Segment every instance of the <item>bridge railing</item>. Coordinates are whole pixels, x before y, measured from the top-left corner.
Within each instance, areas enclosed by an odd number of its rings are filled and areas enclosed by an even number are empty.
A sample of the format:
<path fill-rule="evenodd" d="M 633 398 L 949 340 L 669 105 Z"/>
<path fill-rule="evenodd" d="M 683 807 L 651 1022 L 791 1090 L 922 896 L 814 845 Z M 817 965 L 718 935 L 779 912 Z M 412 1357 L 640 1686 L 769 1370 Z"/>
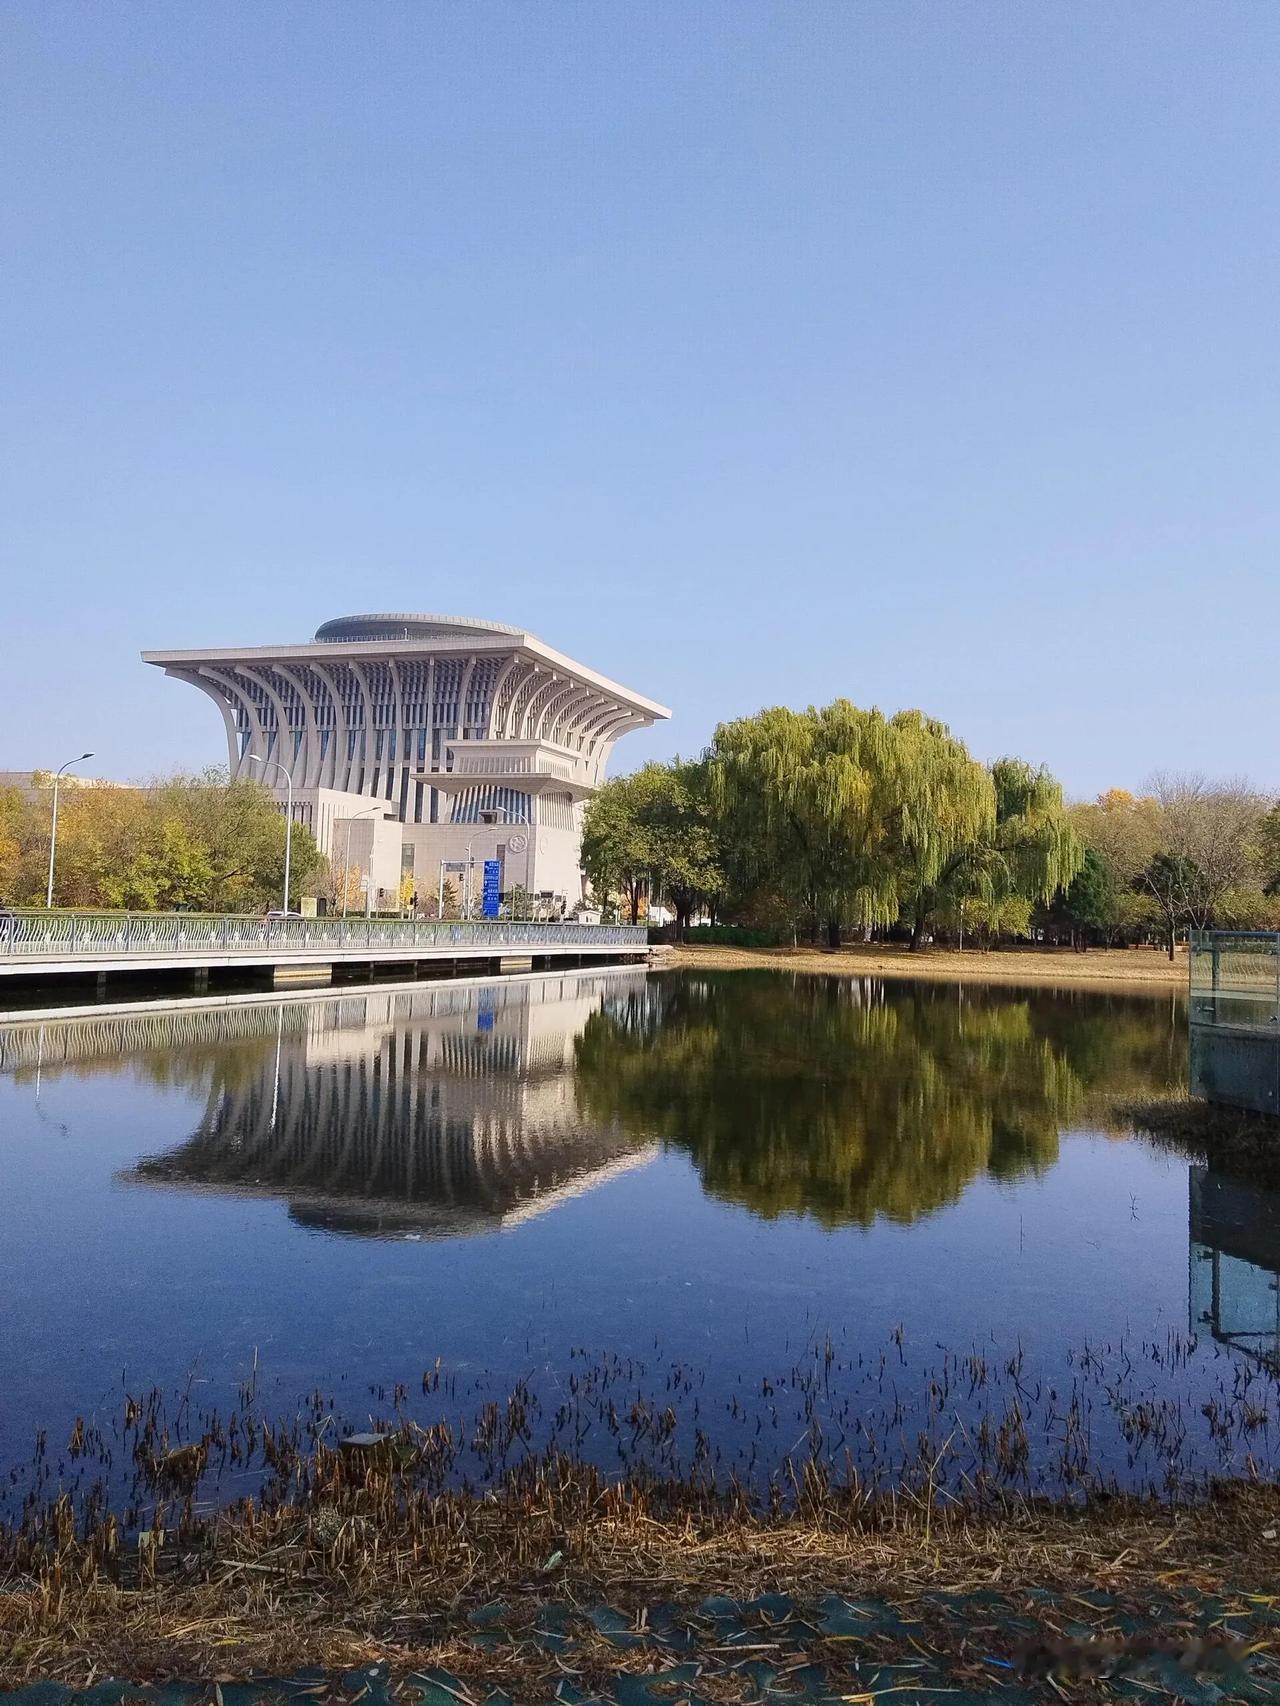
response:
<path fill-rule="evenodd" d="M 480 920 L 456 921 L 368 919 L 363 917 L 263 919 L 230 915 L 128 913 L 25 912 L 0 916 L 0 959 L 145 956 L 208 953 L 313 952 L 317 950 L 354 951 L 477 949 L 532 951 L 543 947 L 638 948 L 648 945 L 644 926 Z"/>

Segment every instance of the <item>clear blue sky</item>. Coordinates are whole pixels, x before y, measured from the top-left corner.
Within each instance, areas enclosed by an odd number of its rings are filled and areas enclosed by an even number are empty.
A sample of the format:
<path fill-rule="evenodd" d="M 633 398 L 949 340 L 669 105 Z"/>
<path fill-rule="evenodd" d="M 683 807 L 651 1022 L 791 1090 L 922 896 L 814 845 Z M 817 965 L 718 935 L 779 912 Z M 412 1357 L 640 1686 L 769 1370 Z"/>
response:
<path fill-rule="evenodd" d="M 53 764 L 92 745 L 98 773 L 122 778 L 223 757 L 221 721 L 202 697 L 139 663 L 140 648 L 305 639 L 322 620 L 351 610 L 439 610 L 507 620 L 676 708 L 673 724 L 622 743 L 615 764 L 699 749 L 721 717 L 835 697 L 940 715 L 985 759 L 1010 751 L 1051 765 L 1076 795 L 1139 782 L 1155 766 L 1241 772 L 1279 788 L 1280 538 L 1280 5 L 1274 0 L 726 0 L 517 0 L 218 0 L 214 3 L 0 3 L 0 399 L 0 543 L 6 590 L 0 768 Z"/>

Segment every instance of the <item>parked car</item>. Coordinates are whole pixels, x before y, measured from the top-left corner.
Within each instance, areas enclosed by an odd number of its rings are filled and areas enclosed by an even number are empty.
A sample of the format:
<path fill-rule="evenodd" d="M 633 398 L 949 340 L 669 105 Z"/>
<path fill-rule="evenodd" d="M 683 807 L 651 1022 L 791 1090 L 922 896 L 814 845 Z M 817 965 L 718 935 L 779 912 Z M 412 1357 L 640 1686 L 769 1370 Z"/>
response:
<path fill-rule="evenodd" d="M 290 919 L 299 918 L 303 916 L 299 911 L 286 911 L 282 909 L 270 909 L 263 914 L 264 919 L 269 921 L 288 918 Z"/>

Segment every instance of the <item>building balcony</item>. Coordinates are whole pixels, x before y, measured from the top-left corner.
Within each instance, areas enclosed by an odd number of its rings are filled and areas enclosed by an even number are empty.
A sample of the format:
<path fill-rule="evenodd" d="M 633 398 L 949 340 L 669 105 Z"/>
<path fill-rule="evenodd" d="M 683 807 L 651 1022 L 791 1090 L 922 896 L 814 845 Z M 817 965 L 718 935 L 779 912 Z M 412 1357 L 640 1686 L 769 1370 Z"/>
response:
<path fill-rule="evenodd" d="M 447 748 L 452 767 L 448 770 L 415 772 L 412 779 L 446 793 L 457 793 L 478 788 L 507 788 L 526 793 L 549 793 L 568 794 L 575 800 L 585 799 L 597 790 L 586 766 L 577 754 L 539 742 L 479 741 L 452 741 Z"/>

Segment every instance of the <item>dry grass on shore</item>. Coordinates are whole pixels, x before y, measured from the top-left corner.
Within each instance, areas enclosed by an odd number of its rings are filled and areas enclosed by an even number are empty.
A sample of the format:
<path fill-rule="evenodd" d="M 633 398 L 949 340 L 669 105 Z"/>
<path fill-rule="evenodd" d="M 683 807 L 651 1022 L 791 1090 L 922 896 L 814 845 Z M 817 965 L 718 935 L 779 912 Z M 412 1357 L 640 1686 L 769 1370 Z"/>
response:
<path fill-rule="evenodd" d="M 1128 985 L 1149 989 L 1185 990 L 1188 976 L 1185 952 L 1172 963 L 1162 951 L 1147 948 L 1076 951 L 1058 948 L 976 949 L 929 949 L 913 952 L 903 944 L 849 944 L 836 951 L 809 947 L 757 949 L 711 946 L 658 947 L 652 952 L 655 966 L 724 970 L 775 968 L 798 972 L 986 982 L 997 981 L 1041 986 Z"/>
<path fill-rule="evenodd" d="M 1114 1112 L 1155 1143 L 1179 1155 L 1240 1175 L 1259 1185 L 1274 1186 L 1280 1182 L 1280 1122 L 1264 1115 L 1179 1095 L 1118 1104 Z"/>
<path fill-rule="evenodd" d="M 288 1676 L 307 1666 L 341 1671 L 383 1660 L 401 1674 L 441 1666 L 476 1701 L 498 1687 L 514 1698 L 548 1698 L 566 1677 L 592 1693 L 620 1669 L 653 1669 L 653 1650 L 605 1641 L 587 1613 L 605 1604 L 645 1628 L 645 1608 L 667 1601 L 699 1632 L 704 1597 L 783 1593 L 806 1602 L 831 1593 L 889 1604 L 914 1633 L 885 1635 L 861 1650 L 883 1664 L 922 1653 L 960 1667 L 972 1662 L 931 1598 L 982 1593 L 983 1653 L 1018 1652 L 1012 1626 L 1029 1616 L 1048 1641 L 1063 1633 L 1090 1591 L 1112 1596 L 1121 1615 L 1098 1615 L 1099 1629 L 1148 1626 L 1164 1640 L 1192 1642 L 1207 1594 L 1230 1602 L 1232 1616 L 1250 1621 L 1276 1583 L 1280 1495 L 1274 1487 L 1229 1483 L 1204 1503 L 1177 1508 L 1108 1499 L 1082 1510 L 1017 1501 L 982 1515 L 908 1498 L 867 1505 L 848 1493 L 802 1497 L 794 1514 L 755 1515 L 729 1499 L 714 1507 L 675 1489 L 606 1484 L 595 1472 L 563 1460 L 487 1496 L 414 1491 L 389 1461 L 354 1467 L 338 1453 L 322 1453 L 309 1492 L 270 1513 L 243 1506 L 171 1537 L 161 1548 L 111 1549 L 64 1532 L 38 1559 L 0 1571 L 0 1688 L 51 1678 L 79 1685 L 103 1676 L 227 1680 L 253 1675 Z M 575 1636 L 571 1652 L 522 1636 L 548 1603 L 567 1608 Z M 486 1649 L 468 1615 L 502 1602 L 503 1641 Z M 814 1634 L 811 1657 L 838 1666 L 851 1654 Z"/>

